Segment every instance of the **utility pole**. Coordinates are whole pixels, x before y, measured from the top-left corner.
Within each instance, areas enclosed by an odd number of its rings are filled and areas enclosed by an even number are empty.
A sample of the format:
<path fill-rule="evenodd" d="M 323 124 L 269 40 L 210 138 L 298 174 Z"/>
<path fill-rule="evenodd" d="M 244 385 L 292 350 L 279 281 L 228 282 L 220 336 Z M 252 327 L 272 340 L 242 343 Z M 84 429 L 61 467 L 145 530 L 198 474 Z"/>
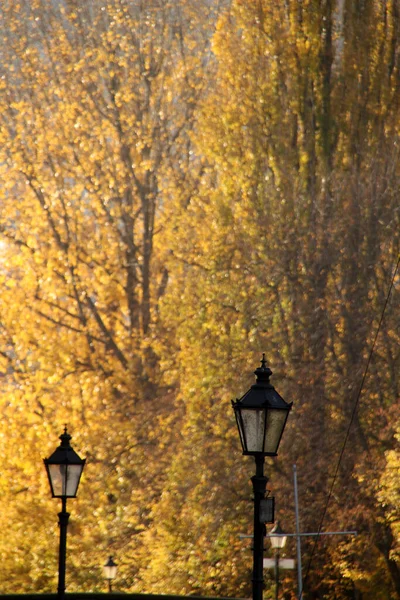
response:
<path fill-rule="evenodd" d="M 298 600 L 302 600 L 303 596 L 302 569 L 301 552 L 301 536 L 316 536 L 318 537 L 324 535 L 357 535 L 356 531 L 325 532 L 300 533 L 299 508 L 297 478 L 297 468 L 295 464 L 293 465 L 294 481 L 294 488 L 295 510 L 296 530 L 296 534 L 285 534 L 288 536 L 296 536 L 297 560 L 298 590 Z"/>
<path fill-rule="evenodd" d="M 299 517 L 298 493 L 297 478 L 297 469 L 296 465 L 293 465 L 294 479 L 294 487 L 295 509 L 296 535 L 297 567 L 298 589 L 298 599 L 300 600 L 302 593 L 302 568 L 301 545 Z"/>
<path fill-rule="evenodd" d="M 303 600 L 302 566 L 301 549 L 301 537 L 317 537 L 329 535 L 357 535 L 357 531 L 353 531 L 313 532 L 300 532 L 299 507 L 297 477 L 297 466 L 293 464 L 294 480 L 295 517 L 296 525 L 296 533 L 285 533 L 284 535 L 288 537 L 296 537 L 297 563 L 298 595 L 298 600 Z M 275 566 L 275 562 L 270 564 L 270 559 L 264 559 L 264 568 L 269 568 Z M 239 535 L 240 539 L 249 538 L 253 538 L 253 535 L 244 535 Z M 266 538 L 272 537 L 270 533 L 265 536 Z M 288 565 L 286 568 L 294 568 Z"/>

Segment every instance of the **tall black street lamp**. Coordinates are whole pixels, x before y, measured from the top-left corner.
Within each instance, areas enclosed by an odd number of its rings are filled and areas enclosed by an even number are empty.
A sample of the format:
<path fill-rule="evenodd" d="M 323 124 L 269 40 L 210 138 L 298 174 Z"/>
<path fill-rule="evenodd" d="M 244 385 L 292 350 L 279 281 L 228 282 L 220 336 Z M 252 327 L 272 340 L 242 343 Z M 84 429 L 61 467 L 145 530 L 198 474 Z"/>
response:
<path fill-rule="evenodd" d="M 252 600 L 262 600 L 263 588 L 263 568 L 264 520 L 262 516 L 262 507 L 265 502 L 266 485 L 268 480 L 264 475 L 264 462 L 266 456 L 276 456 L 280 442 L 292 404 L 284 401 L 269 381 L 272 372 L 266 365 L 265 355 L 263 354 L 261 366 L 255 370 L 256 382 L 241 398 L 231 402 L 234 409 L 244 455 L 251 455 L 255 457 L 256 473 L 251 479 L 253 484 L 254 502 L 253 576 L 252 580 L 253 590 Z"/>
<path fill-rule="evenodd" d="M 279 594 L 279 570 L 280 550 L 284 548 L 287 540 L 287 536 L 285 534 L 278 521 L 277 520 L 276 524 L 269 534 L 269 538 L 271 543 L 272 548 L 275 550 L 275 600 L 278 600 Z"/>
<path fill-rule="evenodd" d="M 108 560 L 104 566 L 103 567 L 103 571 L 104 577 L 108 582 L 109 593 L 113 592 L 112 591 L 112 581 L 116 578 L 117 570 L 117 564 L 113 561 L 113 557 L 111 555 Z"/>
<path fill-rule="evenodd" d="M 72 498 L 76 497 L 77 491 L 81 476 L 85 463 L 85 459 L 81 459 L 73 449 L 70 444 L 71 437 L 67 432 L 66 426 L 64 432 L 60 437 L 61 444 L 50 457 L 44 460 L 44 462 L 50 485 L 52 497 L 61 498 L 62 502 L 62 511 L 58 514 L 59 520 L 60 533 L 58 583 L 58 598 L 62 600 L 65 596 L 66 549 L 67 531 L 68 520 L 70 515 L 66 510 L 67 498 Z"/>

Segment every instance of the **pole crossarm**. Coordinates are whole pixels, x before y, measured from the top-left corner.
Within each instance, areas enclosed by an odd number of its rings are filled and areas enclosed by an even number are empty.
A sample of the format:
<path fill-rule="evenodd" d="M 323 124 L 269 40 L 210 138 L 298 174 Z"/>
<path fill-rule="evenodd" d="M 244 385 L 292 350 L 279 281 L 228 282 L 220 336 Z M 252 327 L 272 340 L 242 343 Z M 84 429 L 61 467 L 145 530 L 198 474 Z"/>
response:
<path fill-rule="evenodd" d="M 284 535 L 288 537 L 309 536 L 335 535 L 357 535 L 357 531 L 341 531 L 337 532 L 313 532 L 307 533 L 309 532 L 299 533 L 285 533 Z M 253 538 L 253 535 L 239 534 L 239 539 Z M 268 538 L 273 536 L 267 533 L 264 537 Z M 276 534 L 273 535 L 276 537 Z"/>
<path fill-rule="evenodd" d="M 298 586 L 298 600 L 301 600 L 303 596 L 302 559 L 301 561 L 301 537 L 309 536 L 313 536 L 318 538 L 323 535 L 353 535 L 358 536 L 356 531 L 325 532 L 320 531 L 316 532 L 304 533 L 300 532 L 299 505 L 297 477 L 297 467 L 294 463 L 293 468 L 294 496 L 295 504 L 296 534 L 289 534 L 296 538 L 296 546 L 298 565 L 297 563 Z"/>
<path fill-rule="evenodd" d="M 339 531 L 337 532 L 314 532 L 306 533 L 308 532 L 302 533 L 285 533 L 285 535 L 289 537 L 306 536 L 312 536 L 333 535 L 357 535 L 357 531 Z M 270 537 L 269 533 L 268 535 L 267 533 L 266 537 Z"/>

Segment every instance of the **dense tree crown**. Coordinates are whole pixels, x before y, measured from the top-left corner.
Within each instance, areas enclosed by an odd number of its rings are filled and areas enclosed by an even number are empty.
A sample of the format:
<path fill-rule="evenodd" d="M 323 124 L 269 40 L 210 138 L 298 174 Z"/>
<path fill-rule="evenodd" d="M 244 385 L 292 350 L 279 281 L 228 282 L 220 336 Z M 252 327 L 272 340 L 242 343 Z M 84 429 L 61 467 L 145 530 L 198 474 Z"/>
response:
<path fill-rule="evenodd" d="M 315 532 L 322 523 L 324 530 L 357 529 L 358 536 L 303 542 L 304 598 L 390 600 L 400 597 L 399 465 L 399 377 L 400 355 L 398 256 L 400 249 L 400 2 L 396 0 L 286 0 L 237 0 L 217 2 L 206 0 L 4 0 L 1 5 L 0 118 L 0 320 L 1 502 L 0 578 L 3 592 L 55 591 L 58 549 L 56 500 L 51 501 L 42 460 L 54 450 L 66 422 L 75 448 L 87 461 L 77 500 L 70 501 L 67 590 L 89 592 L 105 589 L 100 567 L 111 553 L 120 567 L 115 587 L 121 591 L 249 597 L 251 585 L 251 546 L 238 535 L 252 532 L 251 461 L 242 457 L 230 401 L 248 389 L 262 352 L 266 352 L 278 392 L 294 405 L 277 459 L 268 461 L 267 470 L 280 521 L 287 531 L 294 531 L 292 464 L 298 464 L 301 529 Z M 296 598 L 296 575 L 282 573 L 285 598 Z M 274 597 L 273 582 L 266 573 L 265 599 Z M 294 542 L 288 542 L 288 555 L 295 557 Z"/>

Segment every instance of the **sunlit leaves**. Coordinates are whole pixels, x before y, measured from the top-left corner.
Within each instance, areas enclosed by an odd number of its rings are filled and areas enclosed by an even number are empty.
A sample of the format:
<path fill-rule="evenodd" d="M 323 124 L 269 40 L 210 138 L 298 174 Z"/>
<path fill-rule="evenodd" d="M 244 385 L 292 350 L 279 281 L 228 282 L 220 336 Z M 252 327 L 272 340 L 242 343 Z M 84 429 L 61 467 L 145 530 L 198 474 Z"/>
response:
<path fill-rule="evenodd" d="M 349 420 L 398 249 L 398 56 L 397 5 L 393 2 L 335 3 L 314 1 L 142 2 L 120 0 L 58 3 L 36 0 L 2 3 L 0 155 L 0 333 L 1 413 L 5 424 L 0 439 L 4 467 L 0 480 L 3 505 L 2 528 L 12 533 L 2 541 L 3 570 L 14 573 L 7 590 L 54 590 L 57 506 L 49 500 L 41 459 L 53 449 L 66 422 L 77 451 L 88 459 L 78 499 L 72 507 L 68 590 L 100 590 L 100 566 L 111 550 L 120 566 L 121 589 L 215 595 L 249 595 L 249 559 L 237 534 L 251 532 L 250 462 L 242 459 L 229 402 L 254 382 L 252 373 L 265 350 L 280 393 L 295 405 L 278 460 L 267 465 L 280 513 L 293 525 L 291 463 L 300 463 L 303 525 L 316 529 Z M 398 530 L 395 518 L 396 485 L 391 473 L 398 463 L 393 436 L 397 414 L 399 341 L 396 313 L 398 289 L 395 283 L 334 493 L 338 503 L 327 512 L 331 525 L 361 527 L 360 542 L 318 552 L 309 583 L 331 595 L 334 577 L 343 576 L 341 590 L 354 584 L 367 595 L 367 581 L 385 595 L 398 551 Z M 372 546 L 384 530 L 386 543 L 361 556 L 362 546 Z M 38 519 L 28 525 L 27 505 L 34 505 Z"/>
<path fill-rule="evenodd" d="M 179 165 L 186 157 L 192 115 L 200 80 L 197 68 L 203 51 L 201 30 L 191 19 L 203 10 L 188 3 L 179 6 L 128 2 L 55 3 L 38 1 L 2 4 L 2 68 L 3 109 L 0 126 L 2 187 L 0 205 L 2 302 L 0 311 L 1 331 L 2 413 L 8 428 L 2 439 L 7 467 L 2 473 L 3 502 L 13 507 L 2 525 L 11 530 L 20 510 L 21 532 L 26 515 L 20 506 L 46 494 L 41 475 L 41 489 L 32 483 L 44 457 L 67 422 L 77 450 L 88 459 L 75 524 L 71 529 L 71 577 L 69 588 L 99 589 L 98 563 L 108 552 L 107 546 L 125 549 L 124 587 L 130 588 L 138 565 L 132 570 L 127 556 L 137 555 L 141 532 L 150 524 L 151 503 L 157 498 L 164 476 L 158 476 L 168 462 L 175 419 L 171 389 L 164 384 L 158 364 L 161 346 L 156 331 L 159 298 L 165 293 L 166 273 L 160 243 L 154 253 L 154 236 L 163 234 L 159 213 L 167 219 L 168 201 L 161 191 L 182 178 Z M 9 591 L 52 589 L 54 577 L 43 580 L 38 560 L 35 569 L 29 559 L 9 585 Z M 6 571 L 30 545 L 40 548 L 49 543 L 45 527 L 35 529 L 36 544 L 21 538 L 15 525 L 14 546 L 3 566 Z M 14 480 L 16 489 L 7 487 L 7 478 Z M 84 571 L 74 567 L 79 563 L 88 565 Z M 15 496 L 21 487 L 21 503 Z M 56 538 L 50 552 L 56 552 Z"/>

